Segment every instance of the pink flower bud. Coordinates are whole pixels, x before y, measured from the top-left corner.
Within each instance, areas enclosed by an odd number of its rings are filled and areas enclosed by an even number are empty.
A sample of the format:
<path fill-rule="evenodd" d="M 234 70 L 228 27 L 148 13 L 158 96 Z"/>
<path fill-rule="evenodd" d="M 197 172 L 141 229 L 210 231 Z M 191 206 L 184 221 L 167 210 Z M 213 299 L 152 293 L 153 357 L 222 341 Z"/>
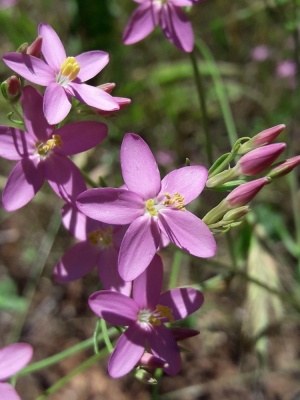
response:
<path fill-rule="evenodd" d="M 178 341 L 193 337 L 200 334 L 200 331 L 192 329 L 179 327 L 177 328 L 169 328 L 169 332 L 170 330 L 172 334 L 176 341 Z"/>
<path fill-rule="evenodd" d="M 114 97 L 113 98 L 118 104 L 120 108 L 121 109 L 122 109 L 131 103 L 131 99 L 126 98 Z M 105 116 L 109 115 L 114 114 L 117 112 L 115 111 L 107 111 L 96 109 L 95 110 L 98 115 Z"/>
<path fill-rule="evenodd" d="M 300 164 L 300 156 L 296 156 L 289 159 L 288 159 L 281 163 L 274 166 L 268 174 L 268 178 L 269 177 L 273 179 L 278 178 L 287 174 L 293 170 L 294 168 Z"/>
<path fill-rule="evenodd" d="M 142 366 L 156 368 L 162 368 L 166 366 L 167 366 L 166 362 L 150 353 L 145 352 L 141 358 L 138 364 Z"/>
<path fill-rule="evenodd" d="M 235 168 L 236 173 L 248 176 L 253 176 L 263 171 L 270 166 L 286 147 L 286 143 L 277 143 L 264 146 L 251 151 L 240 158 Z"/>
<path fill-rule="evenodd" d="M 39 58 L 41 55 L 42 42 L 43 40 L 41 36 L 38 36 L 34 41 L 27 49 L 26 54 L 33 56 L 37 58 Z"/>
<path fill-rule="evenodd" d="M 239 154 L 243 155 L 252 150 L 262 146 L 267 145 L 273 142 L 280 133 L 285 129 L 285 125 L 284 124 L 280 124 L 280 125 L 275 126 L 262 131 L 256 135 L 247 142 L 241 146 L 238 152 L 238 154 Z"/>
<path fill-rule="evenodd" d="M 241 207 L 247 205 L 257 194 L 269 180 L 265 177 L 260 179 L 254 180 L 250 182 L 245 183 L 234 189 L 225 199 L 228 203 L 230 207 Z"/>
<path fill-rule="evenodd" d="M 19 78 L 13 75 L 1 84 L 1 90 L 4 97 L 4 98 L 12 103 L 16 103 L 19 99 L 22 91 L 22 88 L 21 83 Z"/>
<path fill-rule="evenodd" d="M 116 84 L 114 83 L 105 83 L 107 84 L 103 84 L 97 87 L 108 93 L 111 93 L 114 88 L 115 88 Z"/>

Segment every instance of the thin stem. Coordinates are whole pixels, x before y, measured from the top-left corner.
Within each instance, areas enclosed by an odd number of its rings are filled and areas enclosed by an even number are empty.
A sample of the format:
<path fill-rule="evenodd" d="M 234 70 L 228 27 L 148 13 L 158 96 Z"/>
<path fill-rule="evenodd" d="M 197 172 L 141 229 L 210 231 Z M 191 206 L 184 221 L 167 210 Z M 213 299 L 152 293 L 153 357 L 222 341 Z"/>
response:
<path fill-rule="evenodd" d="M 20 121 L 22 121 L 24 125 L 24 120 L 22 115 L 19 111 L 15 104 L 10 103 L 11 108 L 12 108 L 14 113 L 20 118 Z"/>
<path fill-rule="evenodd" d="M 157 383 L 157 384 L 153 386 L 152 391 L 152 393 L 151 400 L 158 400 L 159 396 L 159 390 L 160 386 L 161 378 L 163 374 L 163 369 L 159 368 L 160 369 L 156 369 L 154 377 L 156 379 Z"/>
<path fill-rule="evenodd" d="M 196 85 L 198 95 L 201 109 L 202 119 L 202 124 L 205 135 L 206 143 L 206 150 L 209 164 L 212 165 L 213 163 L 213 153 L 211 137 L 209 132 L 208 123 L 208 116 L 207 112 L 205 95 L 204 90 L 202 79 L 197 63 L 197 60 L 194 49 L 190 54 L 190 58 L 192 63 L 194 74 Z"/>
<path fill-rule="evenodd" d="M 43 395 L 39 396 L 36 400 L 43 400 L 60 389 L 61 388 L 67 383 L 76 375 L 84 371 L 88 368 L 107 354 L 108 354 L 108 352 L 107 348 L 103 348 L 99 353 L 94 355 L 84 362 L 77 367 L 68 374 L 59 380 L 52 386 L 48 389 L 47 389 Z"/>
<path fill-rule="evenodd" d="M 100 322 L 103 335 L 103 338 L 106 346 L 109 352 L 112 353 L 114 349 L 114 348 L 110 340 L 108 333 L 106 322 L 104 319 L 101 319 Z"/>
<path fill-rule="evenodd" d="M 99 334 L 101 327 L 101 319 L 98 319 L 95 330 L 93 335 L 94 347 L 95 354 L 97 354 L 99 353 L 98 340 Z"/>
<path fill-rule="evenodd" d="M 176 250 L 174 256 L 172 265 L 171 270 L 171 274 L 169 284 L 169 289 L 176 287 L 178 276 L 181 262 L 183 255 L 182 251 Z"/>
<path fill-rule="evenodd" d="M 94 338 L 90 338 L 74 346 L 61 352 L 46 359 L 32 364 L 28 366 L 21 371 L 16 375 L 18 377 L 32 373 L 48 367 L 57 363 L 63 360 L 68 357 L 73 355 L 80 351 L 82 351 L 93 346 L 94 342 Z M 107 334 L 110 336 L 114 335 L 118 331 L 113 327 L 107 330 Z M 104 337 L 103 333 L 100 333 L 97 339 L 99 344 L 104 341 Z"/>

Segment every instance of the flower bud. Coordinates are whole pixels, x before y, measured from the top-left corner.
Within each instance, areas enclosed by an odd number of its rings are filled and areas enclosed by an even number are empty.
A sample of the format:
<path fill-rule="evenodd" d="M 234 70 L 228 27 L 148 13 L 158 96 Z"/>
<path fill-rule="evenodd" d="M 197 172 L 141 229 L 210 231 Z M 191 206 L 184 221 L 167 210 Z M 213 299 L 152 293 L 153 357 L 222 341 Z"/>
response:
<path fill-rule="evenodd" d="M 42 44 L 42 40 L 43 40 L 41 36 L 38 36 L 34 41 L 27 49 L 26 54 L 33 56 L 37 58 L 39 58 L 41 55 Z"/>
<path fill-rule="evenodd" d="M 116 84 L 114 83 L 105 83 L 107 84 L 103 84 L 97 87 L 108 93 L 111 93 L 114 88 L 115 88 Z"/>
<path fill-rule="evenodd" d="M 13 75 L 1 84 L 1 90 L 3 95 L 5 99 L 12 103 L 16 103 L 19 99 L 21 95 L 22 89 L 20 79 Z"/>
<path fill-rule="evenodd" d="M 223 221 L 229 222 L 233 222 L 238 220 L 244 216 L 249 212 L 250 208 L 249 206 L 242 206 L 228 211 L 223 217 Z"/>
<path fill-rule="evenodd" d="M 240 158 L 236 165 L 235 170 L 239 175 L 242 174 L 248 176 L 253 176 L 263 171 L 270 166 L 286 147 L 286 143 L 277 143 L 264 146 L 251 151 Z"/>
<path fill-rule="evenodd" d="M 169 330 L 172 334 L 176 341 L 178 341 L 193 337 L 201 333 L 200 332 L 200 331 L 192 329 L 186 328 L 177 327 L 175 328 L 168 328 Z"/>
<path fill-rule="evenodd" d="M 273 142 L 280 133 L 285 129 L 285 125 L 284 124 L 280 124 L 280 125 L 275 126 L 262 131 L 241 146 L 238 151 L 238 154 L 242 155 L 247 153 L 250 151 L 259 147 L 267 145 Z"/>
<path fill-rule="evenodd" d="M 142 382 L 146 384 L 155 385 L 157 384 L 157 380 L 147 371 L 141 368 L 140 368 L 133 370 L 133 373 L 135 377 L 135 378 Z"/>
<path fill-rule="evenodd" d="M 238 170 L 237 172 L 235 168 L 231 168 L 224 171 L 223 171 L 216 175 L 212 177 L 207 180 L 206 185 L 207 188 L 211 188 L 222 185 L 223 184 L 232 180 L 238 176 L 239 175 Z"/>
<path fill-rule="evenodd" d="M 145 352 L 141 358 L 138 364 L 145 367 L 160 368 L 162 368 L 167 365 L 166 362 L 158 357 L 157 357 L 150 353 L 146 352 Z"/>
<path fill-rule="evenodd" d="M 114 97 L 113 98 L 118 104 L 120 108 L 118 109 L 122 109 L 131 103 L 131 99 L 126 98 Z M 111 115 L 116 113 L 116 111 L 107 111 L 96 109 L 94 109 L 97 114 L 103 116 Z"/>
<path fill-rule="evenodd" d="M 300 164 L 300 156 L 295 156 L 280 163 L 276 165 L 275 164 L 269 173 L 268 172 L 268 177 L 272 179 L 278 178 L 287 174 L 293 170 L 294 168 Z"/>
<path fill-rule="evenodd" d="M 263 187 L 263 186 L 269 182 L 268 178 L 264 177 L 264 178 L 257 179 L 243 184 L 234 189 L 224 200 L 228 203 L 228 208 L 237 207 L 242 207 L 248 204 L 257 194 Z"/>
<path fill-rule="evenodd" d="M 28 44 L 29 43 L 23 43 L 23 44 L 19 46 L 19 48 L 15 51 L 18 53 L 27 54 Z"/>

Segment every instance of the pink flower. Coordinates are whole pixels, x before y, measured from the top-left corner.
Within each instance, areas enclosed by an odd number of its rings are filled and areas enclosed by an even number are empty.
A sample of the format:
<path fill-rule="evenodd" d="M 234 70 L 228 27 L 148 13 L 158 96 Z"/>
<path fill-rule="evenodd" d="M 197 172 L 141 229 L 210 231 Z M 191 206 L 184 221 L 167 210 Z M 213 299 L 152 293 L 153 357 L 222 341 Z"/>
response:
<path fill-rule="evenodd" d="M 14 53 L 8 53 L 3 56 L 3 60 L 10 68 L 29 81 L 39 85 L 47 87 L 45 93 L 43 107 L 47 121 L 51 124 L 56 124 L 62 121 L 68 114 L 72 106 L 71 97 L 74 96 L 77 100 L 90 106 L 106 111 L 114 111 L 119 109 L 119 105 L 109 94 L 98 88 L 82 83 L 92 78 L 102 70 L 109 61 L 109 57 L 107 53 L 100 51 L 92 51 L 81 54 L 75 57 L 66 57 L 66 52 L 57 34 L 49 25 L 43 23 L 39 25 L 39 36 L 43 37 L 42 48 L 42 52 L 46 62 L 38 58 L 26 54 Z"/>
<path fill-rule="evenodd" d="M 270 49 L 265 45 L 260 45 L 255 47 L 254 47 L 251 52 L 251 55 L 253 60 L 258 62 L 262 62 L 269 58 L 270 56 Z"/>
<path fill-rule="evenodd" d="M 125 134 L 121 148 L 121 164 L 124 181 L 128 189 L 103 188 L 88 190 L 78 197 L 77 205 L 81 211 L 91 218 L 110 224 L 130 224 L 122 242 L 119 255 L 119 272 L 124 281 L 131 281 L 141 274 L 147 267 L 153 258 L 160 244 L 162 232 L 169 240 L 181 248 L 196 256 L 205 258 L 214 256 L 216 249 L 216 244 L 212 234 L 206 225 L 197 217 L 185 209 L 185 205 L 198 197 L 205 185 L 208 173 L 204 167 L 198 166 L 189 166 L 172 171 L 161 181 L 159 171 L 154 157 L 149 148 L 142 138 L 134 134 Z"/>
<path fill-rule="evenodd" d="M 0 9 L 4 9 L 12 7 L 16 5 L 17 4 L 19 0 L 0 0 Z"/>
<path fill-rule="evenodd" d="M 109 361 L 108 370 L 111 377 L 118 378 L 130 372 L 143 356 L 146 344 L 149 345 L 152 354 L 165 362 L 163 366 L 164 371 L 171 375 L 177 374 L 181 366 L 180 352 L 173 334 L 163 323 L 168 322 L 173 322 L 184 318 L 199 309 L 203 303 L 204 298 L 202 293 L 192 288 L 173 289 L 161 294 L 163 278 L 163 266 L 160 257 L 156 255 L 148 267 L 133 283 L 132 299 L 118 292 L 102 291 L 94 293 L 89 300 L 90 307 L 96 314 L 111 324 L 128 327 L 119 339 Z"/>
<path fill-rule="evenodd" d="M 137 42 L 143 39 L 151 33 L 158 24 L 159 24 L 168 40 L 181 50 L 188 52 L 192 52 L 194 45 L 194 36 L 191 24 L 185 14 L 179 7 L 192 5 L 192 0 L 133 0 L 140 4 L 138 8 L 133 13 L 124 32 L 123 39 L 124 44 L 129 45 Z"/>
<path fill-rule="evenodd" d="M 242 184 L 233 190 L 224 200 L 224 204 L 227 204 L 228 209 L 245 206 L 252 200 L 265 185 L 270 181 L 266 177 L 258 179 Z"/>
<path fill-rule="evenodd" d="M 67 156 L 85 151 L 99 144 L 107 135 L 107 126 L 101 122 L 86 121 L 67 124 L 55 131 L 54 126 L 48 124 L 43 113 L 43 97 L 37 90 L 30 86 L 26 86 L 23 90 L 21 100 L 27 132 L 12 127 L 0 126 L 0 156 L 10 160 L 19 161 L 11 173 L 3 192 L 2 200 L 4 208 L 8 211 L 13 211 L 27 204 L 41 188 L 46 178 L 53 190 L 66 201 L 71 198 L 75 186 L 84 181 L 80 171 Z"/>
<path fill-rule="evenodd" d="M 290 60 L 284 60 L 277 65 L 276 73 L 278 77 L 283 78 L 288 78 L 293 77 L 295 76 L 297 71 L 297 67 L 295 62 Z"/>
<path fill-rule="evenodd" d="M 1 400 L 21 400 L 19 396 L 13 387 L 8 383 L 2 382 L 11 377 L 24 368 L 30 361 L 32 357 L 33 351 L 32 347 L 28 344 L 24 343 L 17 343 L 5 347 L 0 350 L 0 396 Z"/>

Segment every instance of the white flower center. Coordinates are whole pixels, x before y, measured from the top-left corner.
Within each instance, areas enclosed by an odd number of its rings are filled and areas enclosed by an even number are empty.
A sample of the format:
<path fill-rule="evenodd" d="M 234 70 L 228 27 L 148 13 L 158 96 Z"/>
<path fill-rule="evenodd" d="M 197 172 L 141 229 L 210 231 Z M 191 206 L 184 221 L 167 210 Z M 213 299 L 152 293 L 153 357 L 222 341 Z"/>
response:
<path fill-rule="evenodd" d="M 172 323 L 174 322 L 174 318 L 172 314 L 172 309 L 166 306 L 161 305 L 157 304 L 156 308 L 153 313 L 148 309 L 146 309 L 140 310 L 138 317 L 138 321 L 143 328 L 146 328 L 150 326 L 148 325 L 157 326 L 161 325 L 161 319 L 163 318 L 167 318 Z"/>
<path fill-rule="evenodd" d="M 76 61 L 75 57 L 67 57 L 65 61 L 63 62 L 61 66 L 60 71 L 56 76 L 56 82 L 60 85 L 64 87 L 65 87 L 72 81 L 77 77 L 80 70 L 80 66 L 78 62 Z"/>

